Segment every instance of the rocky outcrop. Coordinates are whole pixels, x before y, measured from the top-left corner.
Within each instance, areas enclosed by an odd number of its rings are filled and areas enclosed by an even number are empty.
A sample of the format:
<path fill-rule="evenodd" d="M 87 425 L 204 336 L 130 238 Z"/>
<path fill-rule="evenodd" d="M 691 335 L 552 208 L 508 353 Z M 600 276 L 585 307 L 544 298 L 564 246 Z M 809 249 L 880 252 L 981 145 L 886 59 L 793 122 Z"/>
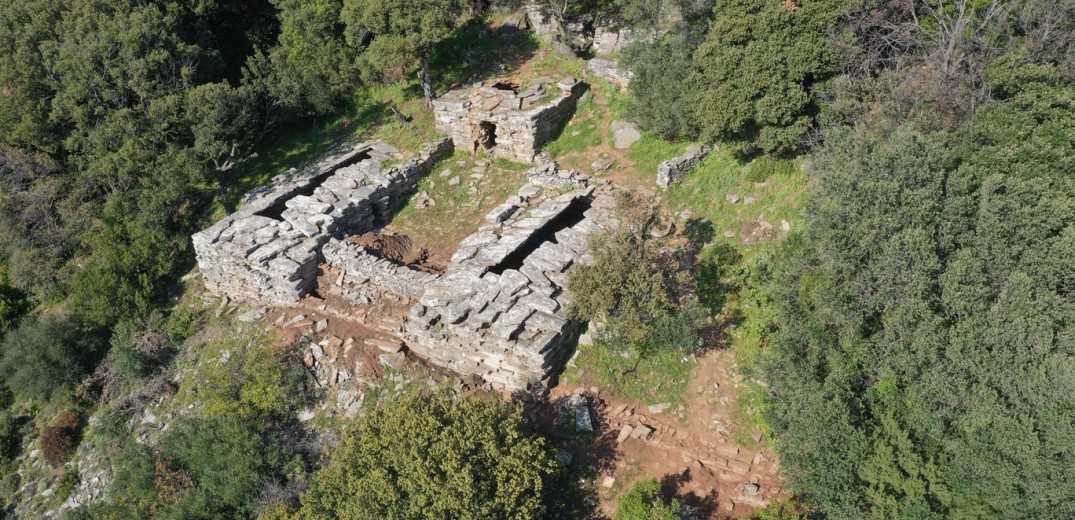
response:
<path fill-rule="evenodd" d="M 573 78 L 567 78 L 554 85 L 551 80 L 537 81 L 527 89 L 520 91 L 508 81 L 498 80 L 481 83 L 470 88 L 453 90 L 432 102 L 437 130 L 449 135 L 457 148 L 468 151 L 485 150 L 495 156 L 521 162 L 532 162 L 540 146 L 554 138 L 573 115 L 577 99 L 584 91 L 585 85 Z"/>
<path fill-rule="evenodd" d="M 682 155 L 661 163 L 658 167 L 657 177 L 656 181 L 659 186 L 666 187 L 681 182 L 684 177 L 700 162 L 711 152 L 712 148 L 707 145 L 696 145 L 689 146 L 686 152 Z"/>
<path fill-rule="evenodd" d="M 601 58 L 595 58 L 587 61 L 587 71 L 591 74 L 605 79 L 620 87 L 622 91 L 627 89 L 634 75 L 630 70 L 620 69 L 617 61 Z"/>
<path fill-rule="evenodd" d="M 244 207 L 192 237 L 199 266 L 209 290 L 236 300 L 274 304 L 294 303 L 312 289 L 322 257 L 321 248 L 331 237 L 368 231 L 387 223 L 391 211 L 429 170 L 435 161 L 451 152 L 452 146 L 448 139 L 429 144 L 417 157 L 384 169 L 382 162 L 398 159 L 398 151 L 382 143 L 355 145 L 297 174 L 279 176 L 271 186 L 257 190 L 250 195 Z"/>

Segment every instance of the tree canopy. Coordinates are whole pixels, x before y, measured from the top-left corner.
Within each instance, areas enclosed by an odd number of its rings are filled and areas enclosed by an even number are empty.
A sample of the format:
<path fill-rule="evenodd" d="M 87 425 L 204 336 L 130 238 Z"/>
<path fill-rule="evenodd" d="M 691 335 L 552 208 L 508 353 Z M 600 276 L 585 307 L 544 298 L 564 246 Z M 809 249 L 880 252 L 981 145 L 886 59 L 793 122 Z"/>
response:
<path fill-rule="evenodd" d="M 302 518 L 315 519 L 366 519 L 474 518 L 535 519 L 542 516 L 551 477 L 559 471 L 542 441 L 527 433 L 521 412 L 500 403 L 489 403 L 473 399 L 458 399 L 436 394 L 412 394 L 380 408 L 361 420 L 341 441 L 328 464 L 318 472 L 310 490 L 303 498 Z"/>

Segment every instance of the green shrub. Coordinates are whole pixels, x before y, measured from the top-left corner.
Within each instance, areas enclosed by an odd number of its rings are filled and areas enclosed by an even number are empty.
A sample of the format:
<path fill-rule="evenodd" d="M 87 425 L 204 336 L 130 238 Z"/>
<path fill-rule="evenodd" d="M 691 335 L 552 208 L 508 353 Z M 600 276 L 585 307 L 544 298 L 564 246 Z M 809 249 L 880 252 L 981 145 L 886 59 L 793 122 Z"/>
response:
<path fill-rule="evenodd" d="M 123 508 L 125 517 L 147 516 L 160 519 L 227 518 L 251 518 L 256 514 L 255 497 L 266 479 L 285 478 L 299 463 L 276 443 L 234 417 L 207 417 L 181 422 L 162 436 L 159 451 L 154 451 L 142 445 L 129 446 L 116 461 L 116 475 L 111 488 L 111 502 Z"/>
<path fill-rule="evenodd" d="M 205 403 L 205 413 L 212 415 L 234 415 L 255 425 L 268 421 L 283 419 L 303 403 L 304 397 L 302 384 L 306 373 L 299 359 L 291 355 L 285 350 L 266 345 L 269 341 L 261 337 L 243 342 L 228 340 L 207 345 L 202 357 L 208 360 L 199 369 L 199 384 L 195 390 L 195 397 Z"/>
<path fill-rule="evenodd" d="M 87 372 L 97 350 L 96 339 L 81 331 L 63 317 L 50 315 L 39 319 L 26 318 L 4 338 L 0 352 L 0 375 L 5 385 L 22 398 L 49 398 L 59 389 L 73 387 Z"/>
<path fill-rule="evenodd" d="M 19 421 L 9 413 L 0 414 L 0 461 L 10 461 L 16 456 L 22 445 L 22 438 Z"/>
<path fill-rule="evenodd" d="M 524 420 L 521 410 L 502 404 L 469 399 L 455 399 L 442 394 L 410 394 L 375 411 L 344 436 L 330 463 L 316 474 L 310 491 L 303 496 L 302 517 L 310 519 L 431 518 L 534 519 L 544 515 L 548 490 L 557 467 L 544 443 L 524 432 Z"/>
<path fill-rule="evenodd" d="M 673 306 L 673 299 L 663 274 L 655 268 L 656 259 L 643 240 L 627 231 L 621 230 L 594 237 L 592 244 L 593 263 L 577 266 L 569 276 L 568 287 L 573 296 L 566 313 L 573 318 L 584 321 L 616 316 L 626 319 L 647 319 L 667 312 Z"/>
<path fill-rule="evenodd" d="M 171 342 L 168 334 L 159 330 L 161 321 L 158 317 L 145 321 L 122 320 L 113 329 L 109 357 L 118 373 L 129 380 L 134 380 L 146 377 L 170 361 L 175 353 L 175 349 Z"/>
<path fill-rule="evenodd" d="M 661 495 L 661 485 L 656 479 L 649 479 L 637 483 L 626 493 L 620 498 L 618 507 L 613 520 L 680 520 L 681 506 L 677 500 L 665 501 Z"/>

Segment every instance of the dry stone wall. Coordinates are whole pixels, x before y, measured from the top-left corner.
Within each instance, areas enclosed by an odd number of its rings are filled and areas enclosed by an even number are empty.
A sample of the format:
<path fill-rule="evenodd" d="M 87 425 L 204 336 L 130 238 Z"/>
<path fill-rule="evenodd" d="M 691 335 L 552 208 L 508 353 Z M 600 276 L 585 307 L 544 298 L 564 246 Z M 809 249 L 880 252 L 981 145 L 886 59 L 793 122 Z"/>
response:
<path fill-rule="evenodd" d="M 505 81 L 488 81 L 469 88 L 451 91 L 433 101 L 436 129 L 451 136 L 456 148 L 469 151 L 484 149 L 495 156 L 521 162 L 532 162 L 540 146 L 553 139 L 573 115 L 577 100 L 585 89 L 585 85 L 573 78 L 568 78 L 554 84 L 550 81 L 536 81 L 533 86 L 518 93 Z M 554 96 L 549 102 L 539 103 L 550 95 Z"/>
<path fill-rule="evenodd" d="M 386 290 L 397 295 L 413 299 L 419 298 L 424 292 L 426 287 L 439 279 L 441 275 L 421 270 L 380 257 L 360 245 L 333 238 L 322 248 L 326 263 L 343 270 L 343 279 L 336 284 L 344 288 L 357 288 L 369 284 L 381 290 Z M 351 291 L 355 298 L 368 300 L 369 296 L 366 291 L 356 290 Z"/>
<path fill-rule="evenodd" d="M 684 154 L 664 162 L 658 166 L 657 179 L 656 181 L 659 186 L 666 187 L 681 182 L 684 177 L 700 162 L 711 152 L 711 147 L 706 145 L 691 145 Z"/>
<path fill-rule="evenodd" d="M 359 144 L 324 160 L 298 174 L 278 176 L 272 185 L 254 191 L 247 198 L 246 204 L 236 212 L 192 237 L 199 265 L 208 289 L 236 300 L 273 304 L 293 303 L 312 290 L 322 258 L 322 247 L 332 236 L 369 231 L 387 222 L 390 212 L 429 170 L 436 160 L 452 152 L 452 143 L 447 139 L 428 144 L 418 156 L 391 167 L 381 168 L 382 163 L 398 159 L 398 151 L 383 143 Z"/>
<path fill-rule="evenodd" d="M 514 391 L 544 393 L 561 369 L 580 324 L 567 320 L 564 311 L 570 299 L 565 290 L 569 270 L 576 263 L 589 261 L 589 235 L 618 224 L 609 214 L 615 203 L 608 193 L 595 194 L 593 187 L 573 191 L 530 207 L 527 202 L 536 187 L 531 185 L 520 190 L 520 194 L 487 215 L 488 224 L 462 242 L 443 277 L 427 286 L 404 327 L 406 343 L 412 352 L 432 363 L 462 375 L 477 376 L 494 387 Z"/>

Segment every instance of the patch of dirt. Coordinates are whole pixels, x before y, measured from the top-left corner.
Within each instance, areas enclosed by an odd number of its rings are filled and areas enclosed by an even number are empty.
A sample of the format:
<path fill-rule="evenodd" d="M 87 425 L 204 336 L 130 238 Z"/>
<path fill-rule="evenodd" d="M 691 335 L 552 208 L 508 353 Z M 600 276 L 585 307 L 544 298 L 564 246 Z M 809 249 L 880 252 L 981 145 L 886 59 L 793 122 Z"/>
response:
<path fill-rule="evenodd" d="M 432 272 L 443 272 L 446 268 L 451 255 L 443 252 L 431 253 L 427 248 L 414 248 L 412 239 L 405 234 L 368 232 L 361 235 L 348 236 L 345 241 L 362 246 L 377 256 L 402 264 L 408 265 Z"/>
<path fill-rule="evenodd" d="M 292 306 L 278 310 L 266 318 L 266 323 L 278 328 L 275 340 L 278 346 L 295 345 L 304 336 L 314 344 L 328 339 L 330 346 L 325 348 L 327 358 L 319 361 L 332 363 L 337 369 L 346 370 L 358 377 L 369 379 L 382 377 L 384 372 L 380 355 L 387 353 L 377 345 L 399 343 L 399 333 L 412 303 L 408 300 L 390 295 L 374 299 L 368 304 L 358 304 L 334 291 L 333 281 L 339 276 L 339 271 L 323 266 L 323 273 L 318 280 L 319 293 L 307 296 Z"/>
<path fill-rule="evenodd" d="M 732 354 L 721 350 L 711 350 L 700 357 L 689 387 L 685 410 L 687 419 L 682 421 L 657 409 L 603 395 L 597 387 L 559 386 L 550 393 L 548 410 L 544 412 L 546 424 L 555 424 L 557 420 L 553 413 L 559 402 L 580 393 L 589 397 L 594 418 L 594 436 L 587 439 L 574 439 L 561 431 L 553 434 L 566 449 L 597 473 L 596 488 L 602 499 L 599 513 L 610 518 L 616 509 L 618 495 L 640 480 L 657 478 L 668 496 L 678 497 L 682 503 L 698 508 L 704 518 L 716 519 L 749 517 L 772 500 L 782 498 L 784 481 L 779 473 L 779 463 L 769 451 L 754 451 L 736 442 L 734 418 L 737 411 L 737 381 L 730 369 Z"/>

